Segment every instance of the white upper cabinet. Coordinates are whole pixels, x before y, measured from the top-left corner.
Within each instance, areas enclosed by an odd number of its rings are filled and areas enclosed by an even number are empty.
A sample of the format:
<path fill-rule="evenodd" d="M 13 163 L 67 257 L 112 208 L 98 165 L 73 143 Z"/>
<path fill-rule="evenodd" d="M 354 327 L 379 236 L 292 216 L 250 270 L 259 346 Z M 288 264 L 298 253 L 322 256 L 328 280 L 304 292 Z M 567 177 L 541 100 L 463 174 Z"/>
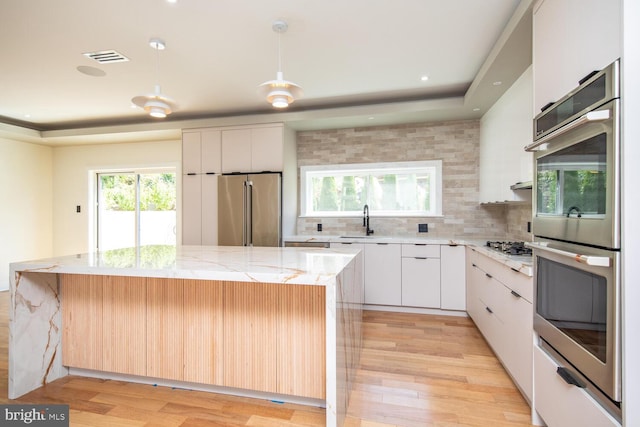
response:
<path fill-rule="evenodd" d="M 282 171 L 284 163 L 284 138 L 282 125 L 273 127 L 260 127 L 248 129 L 234 129 L 222 131 L 222 173 L 245 172 Z"/>
<path fill-rule="evenodd" d="M 482 118 L 480 124 L 480 139 L 479 190 L 481 203 L 524 201 L 531 201 L 531 190 L 510 190 L 511 185 L 521 182 L 531 181 L 533 177 L 533 159 L 532 154 L 524 151 L 524 147 L 532 142 L 532 69 L 530 66 L 491 108 Z"/>
<path fill-rule="evenodd" d="M 550 102 L 556 101 L 578 86 L 578 81 L 595 70 L 601 70 L 621 56 L 622 36 L 622 9 L 621 0 L 542 0 L 534 5 L 533 30 L 534 96 L 534 116 L 538 114 L 543 106 Z"/>
<path fill-rule="evenodd" d="M 182 145 L 182 171 L 184 175 L 193 174 L 217 174 L 221 173 L 221 132 L 218 130 L 191 130 L 183 132 Z"/>

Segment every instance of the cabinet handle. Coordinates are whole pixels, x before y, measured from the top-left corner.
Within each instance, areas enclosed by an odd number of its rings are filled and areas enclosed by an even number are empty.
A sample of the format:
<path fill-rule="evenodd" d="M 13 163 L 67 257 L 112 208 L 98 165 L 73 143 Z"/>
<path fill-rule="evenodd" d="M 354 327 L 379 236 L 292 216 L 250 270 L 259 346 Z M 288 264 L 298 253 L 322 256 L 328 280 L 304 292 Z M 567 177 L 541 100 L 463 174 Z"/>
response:
<path fill-rule="evenodd" d="M 494 277 L 488 273 L 485 273 L 486 277 L 490 278 Z"/>
<path fill-rule="evenodd" d="M 388 243 L 378 243 L 380 242 L 376 243 L 378 245 L 388 245 Z"/>
<path fill-rule="evenodd" d="M 563 367 L 558 367 L 556 372 L 567 384 L 574 385 L 577 387 L 581 388 L 585 388 L 586 386 L 584 383 L 574 376 L 574 374 L 565 368 Z"/>
<path fill-rule="evenodd" d="M 424 257 L 414 257 L 415 259 L 420 260 L 425 260 L 428 258 Z"/>
<path fill-rule="evenodd" d="M 511 270 L 515 272 L 519 273 L 519 270 L 515 268 L 511 267 Z"/>
<path fill-rule="evenodd" d="M 452 247 L 456 247 L 459 245 L 454 243 L 449 243 L 448 246 Z"/>
<path fill-rule="evenodd" d="M 511 290 L 511 294 L 515 297 L 517 298 L 521 298 L 521 295 L 515 291 L 513 290 Z"/>
<path fill-rule="evenodd" d="M 423 243 L 421 244 L 413 244 L 416 246 L 425 246 L 428 244 Z"/>
<path fill-rule="evenodd" d="M 477 265 L 474 263 L 472 263 L 472 267 L 477 268 Z"/>
<path fill-rule="evenodd" d="M 493 312 L 489 307 L 485 307 L 486 311 L 491 314 L 493 314 Z"/>
<path fill-rule="evenodd" d="M 342 245 L 350 245 L 353 243 L 349 242 L 341 242 Z"/>
<path fill-rule="evenodd" d="M 206 172 L 206 175 L 214 175 L 217 173 L 213 172 Z"/>
<path fill-rule="evenodd" d="M 195 176 L 196 174 L 197 173 L 193 173 L 191 172 L 186 174 L 189 176 Z"/>

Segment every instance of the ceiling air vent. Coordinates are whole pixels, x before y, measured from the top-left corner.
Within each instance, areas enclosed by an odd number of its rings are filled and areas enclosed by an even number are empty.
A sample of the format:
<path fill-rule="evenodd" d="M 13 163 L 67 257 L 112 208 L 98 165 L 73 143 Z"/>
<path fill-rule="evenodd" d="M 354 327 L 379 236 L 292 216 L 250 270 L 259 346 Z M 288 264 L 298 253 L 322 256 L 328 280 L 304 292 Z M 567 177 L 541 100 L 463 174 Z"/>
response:
<path fill-rule="evenodd" d="M 84 53 L 83 55 L 98 62 L 102 64 L 125 62 L 129 61 L 129 59 L 115 50 L 107 50 L 103 51 Z"/>

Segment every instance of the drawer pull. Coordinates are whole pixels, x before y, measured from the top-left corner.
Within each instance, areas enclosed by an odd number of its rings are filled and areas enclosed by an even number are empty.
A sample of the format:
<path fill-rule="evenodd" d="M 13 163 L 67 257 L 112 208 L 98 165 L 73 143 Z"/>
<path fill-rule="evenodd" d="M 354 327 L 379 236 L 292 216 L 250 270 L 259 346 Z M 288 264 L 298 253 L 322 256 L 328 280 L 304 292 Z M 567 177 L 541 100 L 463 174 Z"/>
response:
<path fill-rule="evenodd" d="M 521 295 L 515 291 L 513 290 L 511 290 L 511 294 L 515 297 L 517 298 L 521 298 Z"/>
<path fill-rule="evenodd" d="M 349 242 L 341 242 L 342 245 L 350 245 L 353 243 Z"/>
<path fill-rule="evenodd" d="M 489 307 L 485 307 L 486 311 L 490 313 L 491 314 L 493 314 L 493 312 Z"/>
<path fill-rule="evenodd" d="M 486 277 L 490 278 L 494 277 L 488 273 L 485 273 Z"/>
<path fill-rule="evenodd" d="M 573 385 L 580 388 L 585 388 L 586 386 L 584 383 L 574 376 L 572 372 L 563 367 L 558 367 L 556 373 L 568 384 Z"/>
<path fill-rule="evenodd" d="M 511 267 L 511 270 L 515 272 L 519 273 L 519 270 L 515 268 Z"/>
<path fill-rule="evenodd" d="M 414 257 L 415 259 L 420 260 L 425 260 L 428 258 L 424 257 Z"/>
<path fill-rule="evenodd" d="M 188 176 L 196 176 L 196 173 L 188 172 L 190 173 L 187 173 Z"/>
<path fill-rule="evenodd" d="M 378 242 L 378 243 L 375 244 L 379 245 L 388 245 L 388 243 L 383 243 Z"/>
<path fill-rule="evenodd" d="M 413 245 L 417 246 L 427 246 L 427 244 L 423 243 L 417 243 Z"/>
<path fill-rule="evenodd" d="M 474 263 L 472 263 L 472 267 L 477 268 L 477 265 Z"/>

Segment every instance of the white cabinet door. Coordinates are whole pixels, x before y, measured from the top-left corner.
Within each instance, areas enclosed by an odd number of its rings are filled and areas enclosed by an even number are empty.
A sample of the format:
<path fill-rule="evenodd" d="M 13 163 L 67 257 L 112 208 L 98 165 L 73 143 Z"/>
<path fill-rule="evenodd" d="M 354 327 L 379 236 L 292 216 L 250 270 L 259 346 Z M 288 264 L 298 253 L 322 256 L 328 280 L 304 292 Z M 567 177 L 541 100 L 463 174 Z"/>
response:
<path fill-rule="evenodd" d="M 621 56 L 622 41 L 621 37 L 622 7 L 621 0 L 573 0 L 551 1 L 539 2 L 539 7 L 534 10 L 533 23 L 534 96 L 534 115 L 537 115 L 545 104 L 557 101 L 577 86 L 579 80 L 594 70 L 601 70 Z"/>
<path fill-rule="evenodd" d="M 232 130 L 223 130 L 221 135 L 222 141 L 222 173 L 243 172 L 251 172 L 251 129 L 234 129 Z"/>
<path fill-rule="evenodd" d="M 202 202 L 201 198 L 202 188 L 202 175 L 182 175 L 182 245 L 200 245 L 202 241 L 201 235 L 202 229 Z"/>
<path fill-rule="evenodd" d="M 207 130 L 201 132 L 201 172 L 207 174 L 220 174 L 222 170 L 221 169 L 221 131 L 217 130 Z"/>
<path fill-rule="evenodd" d="M 278 172 L 283 170 L 283 154 L 284 144 L 282 127 L 274 127 L 270 128 L 260 128 L 252 129 L 251 136 L 251 172 L 260 172 L 267 171 Z"/>
<path fill-rule="evenodd" d="M 567 384 L 557 373 L 558 364 L 547 354 L 536 345 L 534 349 L 535 381 L 535 409 L 549 427 L 579 426 L 620 427 L 619 423 L 610 415 L 584 390 L 575 386 Z"/>
<path fill-rule="evenodd" d="M 479 202 L 496 202 L 530 200 L 532 191 L 512 191 L 510 186 L 519 182 L 531 181 L 533 176 L 533 158 L 531 153 L 525 151 L 524 147 L 532 142 L 532 71 L 530 66 L 481 119 L 480 124 L 479 192 Z"/>
<path fill-rule="evenodd" d="M 201 173 L 201 133 L 197 130 L 192 132 L 184 132 L 182 138 L 182 174 L 197 174 Z"/>
<path fill-rule="evenodd" d="M 441 272 L 440 276 L 441 288 L 441 308 L 448 310 L 465 310 L 466 306 L 465 247 L 460 245 L 456 246 L 442 245 L 440 251 Z"/>
<path fill-rule="evenodd" d="M 388 305 L 401 305 L 401 244 L 379 244 L 371 243 L 365 245 L 365 304 Z"/>
<path fill-rule="evenodd" d="M 511 289 L 505 288 L 507 302 L 504 315 L 508 322 L 505 323 L 506 329 L 505 336 L 509 344 L 505 348 L 504 360 L 510 373 L 530 402 L 533 398 L 533 374 L 532 370 L 533 362 L 533 308 L 531 303 L 527 301 L 516 293 L 511 293 Z"/>
<path fill-rule="evenodd" d="M 222 130 L 222 173 L 241 172 L 260 172 L 267 171 L 278 172 L 283 170 L 284 162 L 284 136 L 282 127 L 260 127 L 262 128 Z"/>
<path fill-rule="evenodd" d="M 218 220 L 217 216 L 218 210 L 218 175 L 202 174 L 201 197 L 201 244 L 214 246 L 218 244 Z"/>
<path fill-rule="evenodd" d="M 440 259 L 436 258 L 412 258 L 402 257 L 402 297 L 401 301 L 403 306 L 407 306 L 429 308 L 440 308 Z"/>

